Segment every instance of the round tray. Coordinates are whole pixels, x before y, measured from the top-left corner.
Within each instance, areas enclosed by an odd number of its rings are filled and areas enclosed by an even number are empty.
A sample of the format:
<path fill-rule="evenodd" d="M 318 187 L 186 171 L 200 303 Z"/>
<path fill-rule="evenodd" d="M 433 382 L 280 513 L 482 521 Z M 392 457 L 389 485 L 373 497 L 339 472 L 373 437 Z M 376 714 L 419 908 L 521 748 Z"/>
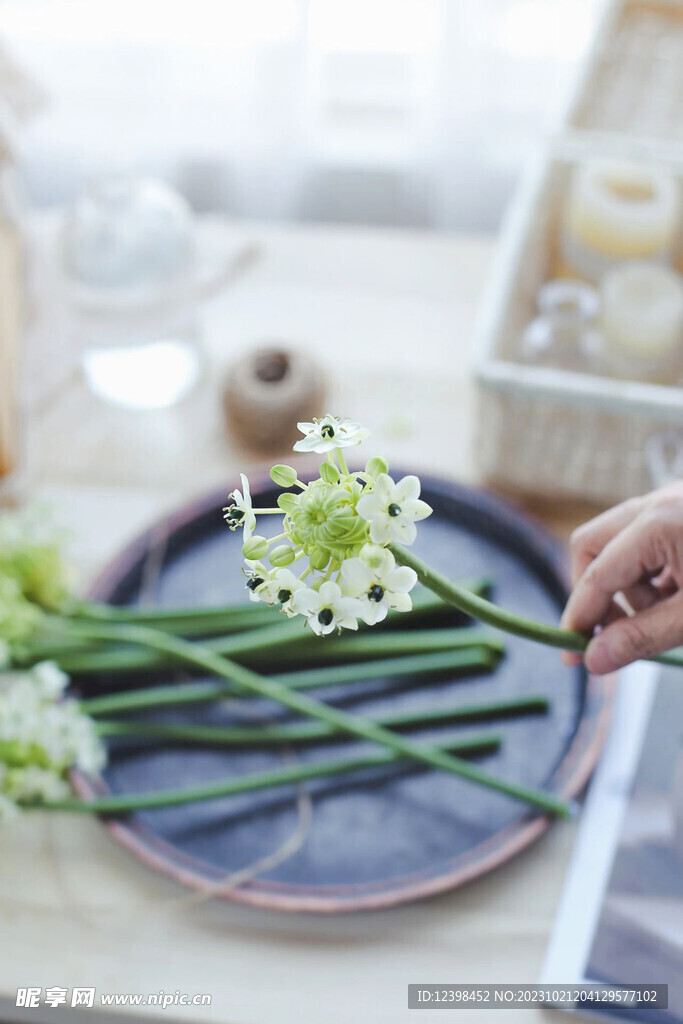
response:
<path fill-rule="evenodd" d="M 244 904 L 288 911 L 335 912 L 384 907 L 414 900 L 457 887 L 505 862 L 543 833 L 552 819 L 510 798 L 444 773 L 405 764 L 306 783 L 313 809 L 304 839 L 295 853 L 268 869 L 233 886 L 219 883 L 274 853 L 296 830 L 299 820 L 296 790 L 289 787 L 105 820 L 109 833 L 150 867 L 182 883 Z M 494 730 L 504 735 L 501 751 L 478 762 L 493 773 L 573 798 L 585 786 L 602 744 L 608 716 L 610 681 L 587 676 L 583 668 L 563 668 L 556 650 L 508 636 L 505 656 L 494 674 L 453 679 L 369 680 L 319 691 L 321 698 L 362 712 L 482 702 L 535 693 L 550 697 L 550 713 L 464 727 L 461 731 Z M 494 598 L 500 605 L 554 623 L 566 598 L 561 547 L 548 533 L 496 496 L 441 480 L 423 478 L 423 494 L 435 512 L 420 525 L 415 550 L 454 579 L 486 574 L 494 580 Z M 245 595 L 241 564 L 241 533 L 229 533 L 222 520 L 223 491 L 191 505 L 146 532 L 111 563 L 93 587 L 90 597 L 118 604 L 135 603 L 154 572 L 154 602 L 159 605 L 214 605 L 237 601 Z M 157 789 L 266 769 L 283 763 L 284 751 L 176 748 L 127 743 L 113 747 L 101 788 L 116 792 Z M 161 719 L 234 723 L 234 712 L 219 703 L 162 713 Z M 299 750 L 301 759 L 332 757 L 341 750 L 360 751 L 362 745 L 349 741 Z M 252 486 L 256 505 L 272 505 L 277 493 L 268 479 Z M 289 717 L 283 709 L 252 701 L 249 705 L 264 721 Z M 181 668 L 160 681 L 188 677 Z M 80 779 L 81 792 L 95 792 Z M 439 736 L 423 730 L 420 739 Z M 108 688 L 103 678 L 96 689 Z"/>

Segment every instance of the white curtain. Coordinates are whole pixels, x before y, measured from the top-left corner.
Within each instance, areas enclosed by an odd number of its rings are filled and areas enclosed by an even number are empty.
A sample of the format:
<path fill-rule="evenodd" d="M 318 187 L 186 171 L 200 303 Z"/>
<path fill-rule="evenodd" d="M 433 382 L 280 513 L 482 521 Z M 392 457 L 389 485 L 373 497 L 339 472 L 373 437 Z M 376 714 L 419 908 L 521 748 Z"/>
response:
<path fill-rule="evenodd" d="M 22 132 L 22 178 L 30 200 L 41 205 L 69 199 L 89 180 L 115 169 L 132 169 L 162 175 L 180 188 L 198 210 L 220 210 L 250 218 L 388 223 L 443 228 L 494 228 L 525 158 L 552 128 L 594 27 L 598 0 L 0 0 L 2 42 L 47 91 L 49 104 Z"/>

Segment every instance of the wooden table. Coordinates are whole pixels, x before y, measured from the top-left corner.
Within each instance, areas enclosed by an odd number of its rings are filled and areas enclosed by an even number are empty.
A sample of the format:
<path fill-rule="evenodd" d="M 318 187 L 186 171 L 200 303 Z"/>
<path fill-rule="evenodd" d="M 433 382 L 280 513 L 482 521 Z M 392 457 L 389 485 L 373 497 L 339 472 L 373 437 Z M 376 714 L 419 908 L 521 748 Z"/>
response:
<path fill-rule="evenodd" d="M 27 453 L 21 498 L 45 500 L 72 535 L 71 551 L 84 583 L 117 548 L 153 519 L 206 489 L 234 486 L 238 469 L 254 469 L 247 455 L 224 435 L 219 398 L 225 366 L 255 342 L 277 339 L 313 352 L 330 371 L 329 409 L 357 418 L 372 428 L 374 447 L 395 461 L 471 481 L 478 478 L 471 443 L 474 401 L 467 360 L 474 319 L 494 250 L 494 240 L 483 236 L 437 236 L 413 232 L 204 222 L 201 233 L 207 253 L 258 243 L 261 255 L 251 270 L 203 309 L 205 364 L 203 384 L 183 404 L 163 412 L 126 412 L 103 405 L 84 386 L 52 271 L 54 225 L 41 220 L 32 225 L 34 313 L 28 334 Z M 95 986 L 99 993 L 210 993 L 212 1006 L 139 1008 L 135 1018 L 251 1024 L 291 1021 L 315 1024 L 393 1024 L 414 1019 L 407 1008 L 407 982 L 532 982 L 537 980 L 576 829 L 559 823 L 533 848 L 497 872 L 463 890 L 423 903 L 385 912 L 329 918 L 272 915 L 220 902 L 201 902 L 144 868 L 111 842 L 98 823 L 87 819 L 28 815 L 2 834 L 0 1012 L 3 1020 L 28 1020 L 28 1012 L 14 1009 L 17 986 Z M 546 508 L 541 508 L 553 526 L 565 531 L 586 510 Z M 93 1018 L 88 1010 L 71 1011 L 74 1020 L 109 1019 L 133 1013 L 120 1007 Z M 506 1021 L 542 1019 L 542 1011 L 509 1011 Z M 460 1020 L 465 1016 L 427 1011 L 419 1019 Z M 33 1010 L 31 1020 L 54 1019 L 54 1012 Z M 475 1018 L 479 1024 L 495 1018 L 482 1009 Z"/>

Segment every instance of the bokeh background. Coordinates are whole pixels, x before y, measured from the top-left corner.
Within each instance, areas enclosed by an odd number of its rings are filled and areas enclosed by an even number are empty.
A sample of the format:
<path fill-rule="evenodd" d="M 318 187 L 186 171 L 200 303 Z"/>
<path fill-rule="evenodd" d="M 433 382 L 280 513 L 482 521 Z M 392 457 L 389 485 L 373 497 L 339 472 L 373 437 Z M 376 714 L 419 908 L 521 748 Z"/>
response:
<path fill-rule="evenodd" d="M 217 211 L 255 219 L 391 224 L 442 229 L 495 229 L 523 165 L 556 124 L 569 87 L 595 28 L 600 0 L 371 0 L 224 0 L 3 0 L 0 39 L 45 91 L 46 105 L 22 132 L 22 181 L 31 204 L 52 204 L 68 200 L 92 180 L 115 169 L 142 171 L 160 176 L 180 190 L 197 211 Z"/>

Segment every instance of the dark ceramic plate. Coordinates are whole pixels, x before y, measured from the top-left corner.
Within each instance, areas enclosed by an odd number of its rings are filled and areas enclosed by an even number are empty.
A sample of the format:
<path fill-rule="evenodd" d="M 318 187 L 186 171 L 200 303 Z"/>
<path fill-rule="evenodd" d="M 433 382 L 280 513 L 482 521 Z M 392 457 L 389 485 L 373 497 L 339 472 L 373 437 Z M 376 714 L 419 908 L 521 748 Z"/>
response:
<path fill-rule="evenodd" d="M 306 784 L 312 799 L 312 820 L 297 852 L 239 885 L 222 888 L 219 893 L 243 904 L 286 910 L 327 912 L 374 908 L 406 902 L 454 888 L 504 862 L 542 834 L 550 819 L 509 798 L 441 772 L 396 766 Z M 321 698 L 361 711 L 492 700 L 534 693 L 550 697 L 551 713 L 462 728 L 501 731 L 505 739 L 501 751 L 479 762 L 501 776 L 573 797 L 584 787 L 601 746 L 607 715 L 607 683 L 561 666 L 558 652 L 517 638 L 507 638 L 507 653 L 494 675 L 456 679 L 372 680 L 319 691 Z M 420 525 L 415 550 L 455 579 L 486 573 L 495 580 L 494 600 L 521 613 L 554 623 L 565 599 L 561 550 L 544 530 L 495 497 L 439 480 L 423 480 L 423 493 L 435 514 Z M 271 855 L 296 831 L 299 813 L 295 793 L 290 787 L 140 814 L 106 823 L 115 838 L 153 868 L 189 886 L 207 888 Z M 222 521 L 223 492 L 182 511 L 142 536 L 106 569 L 91 596 L 118 604 L 134 603 L 153 573 L 157 605 L 219 604 L 244 599 L 239 534 L 229 534 Z M 282 751 L 231 751 L 130 745 L 113 750 L 103 783 L 113 792 L 162 788 L 261 770 L 282 763 Z M 234 711 L 213 704 L 184 711 L 194 720 L 234 722 Z M 343 746 L 330 744 L 300 751 L 302 759 L 333 757 Z M 273 505 L 275 494 L 269 481 L 255 489 L 257 504 Z M 251 702 L 263 719 L 287 717 L 281 709 Z M 420 739 L 439 735 L 422 731 Z M 349 743 L 343 750 L 362 749 Z"/>

